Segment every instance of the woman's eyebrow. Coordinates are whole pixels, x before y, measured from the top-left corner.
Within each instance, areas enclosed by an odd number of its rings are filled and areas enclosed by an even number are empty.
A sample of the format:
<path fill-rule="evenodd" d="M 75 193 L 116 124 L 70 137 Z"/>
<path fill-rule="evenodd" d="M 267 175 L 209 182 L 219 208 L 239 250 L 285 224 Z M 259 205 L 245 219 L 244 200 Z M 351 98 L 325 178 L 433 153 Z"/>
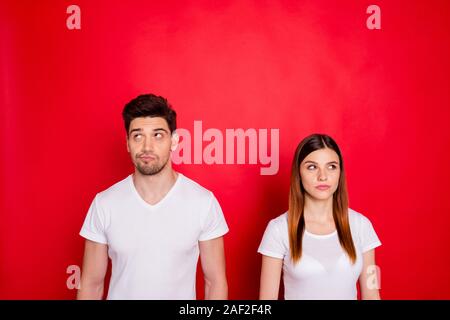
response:
<path fill-rule="evenodd" d="M 311 160 L 309 160 L 304 162 L 305 164 L 309 163 L 316 164 L 318 163 Z M 327 164 L 340 164 L 336 161 L 330 161 L 332 162 L 328 162 Z"/>

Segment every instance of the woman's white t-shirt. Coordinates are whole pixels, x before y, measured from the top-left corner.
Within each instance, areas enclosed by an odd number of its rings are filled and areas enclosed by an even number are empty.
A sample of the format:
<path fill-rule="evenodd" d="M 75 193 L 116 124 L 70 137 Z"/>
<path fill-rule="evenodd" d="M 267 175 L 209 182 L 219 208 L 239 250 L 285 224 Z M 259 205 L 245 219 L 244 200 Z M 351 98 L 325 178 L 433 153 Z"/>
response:
<path fill-rule="evenodd" d="M 229 231 L 221 208 L 214 194 L 180 173 L 176 182 L 162 200 L 155 205 L 151 205 L 144 201 L 135 188 L 131 175 L 96 196 L 90 207 L 80 233 L 85 238 L 100 243 L 108 245 L 108 253 L 112 263 L 112 272 L 107 299 L 196 299 L 196 273 L 199 254 L 199 241 L 204 241 L 219 237 Z"/>
<path fill-rule="evenodd" d="M 362 254 L 381 245 L 380 241 L 369 219 L 350 208 L 348 212 L 351 232 L 357 255 L 356 263 L 352 264 L 346 253 L 340 245 L 337 231 L 327 235 L 320 235 L 312 234 L 305 230 L 303 239 L 301 259 L 295 264 L 292 262 L 289 245 L 287 212 L 269 222 L 258 250 L 261 254 L 271 257 L 283 259 L 283 280 L 286 300 L 295 299 L 333 299 L 337 300 L 352 299 L 357 299 L 357 293 L 356 284 L 362 270 Z"/>

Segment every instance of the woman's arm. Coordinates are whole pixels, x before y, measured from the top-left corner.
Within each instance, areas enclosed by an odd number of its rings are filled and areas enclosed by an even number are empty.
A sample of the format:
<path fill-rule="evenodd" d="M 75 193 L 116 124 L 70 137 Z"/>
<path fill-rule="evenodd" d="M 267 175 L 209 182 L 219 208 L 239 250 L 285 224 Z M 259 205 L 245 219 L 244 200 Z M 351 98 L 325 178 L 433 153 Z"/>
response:
<path fill-rule="evenodd" d="M 262 255 L 262 262 L 260 283 L 260 287 L 259 300 L 277 300 L 278 298 L 279 289 L 282 267 L 283 260 L 281 259 L 271 257 Z"/>
<path fill-rule="evenodd" d="M 380 286 L 380 276 L 379 269 L 375 262 L 375 249 L 371 249 L 373 250 L 368 251 L 363 254 L 363 267 L 362 272 L 359 278 L 360 287 L 361 291 L 361 296 L 362 300 L 380 300 L 380 296 L 379 292 Z"/>

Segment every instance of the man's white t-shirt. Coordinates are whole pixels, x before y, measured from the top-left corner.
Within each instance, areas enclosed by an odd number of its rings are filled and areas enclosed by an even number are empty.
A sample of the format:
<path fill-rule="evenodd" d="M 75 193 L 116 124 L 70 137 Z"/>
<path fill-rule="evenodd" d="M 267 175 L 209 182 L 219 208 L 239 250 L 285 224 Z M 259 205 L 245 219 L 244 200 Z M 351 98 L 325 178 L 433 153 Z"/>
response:
<path fill-rule="evenodd" d="M 337 231 L 326 235 L 316 235 L 305 230 L 302 245 L 302 256 L 296 264 L 292 263 L 288 234 L 288 227 L 287 212 L 270 221 L 265 231 L 263 238 L 257 252 L 275 258 L 283 259 L 283 281 L 286 300 L 299 300 L 303 299 L 312 300 L 318 299 L 325 300 L 329 299 L 338 300 L 357 299 L 356 283 L 362 271 L 362 254 L 381 245 L 380 241 L 369 219 L 350 208 L 348 212 L 351 232 L 357 255 L 356 263 L 352 264 L 346 253 L 340 245 Z"/>
<path fill-rule="evenodd" d="M 80 233 L 85 238 L 100 243 L 108 245 L 108 254 L 112 262 L 112 272 L 107 299 L 196 299 L 196 271 L 199 254 L 198 241 L 204 241 L 220 237 L 229 231 L 221 208 L 213 193 L 204 188 L 179 172 L 177 180 L 162 200 L 154 205 L 148 204 L 137 192 L 131 175 L 102 192 L 97 194 L 90 207 Z"/>

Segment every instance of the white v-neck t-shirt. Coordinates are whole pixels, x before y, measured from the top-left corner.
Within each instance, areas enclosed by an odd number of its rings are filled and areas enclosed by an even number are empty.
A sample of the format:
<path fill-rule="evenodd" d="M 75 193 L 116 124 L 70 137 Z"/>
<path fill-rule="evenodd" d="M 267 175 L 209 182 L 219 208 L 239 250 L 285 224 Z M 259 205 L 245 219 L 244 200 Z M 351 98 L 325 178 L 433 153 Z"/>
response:
<path fill-rule="evenodd" d="M 340 245 L 337 231 L 326 235 L 316 235 L 305 230 L 302 245 L 302 256 L 296 264 L 292 263 L 288 234 L 288 227 L 287 212 L 270 221 L 263 236 L 258 252 L 266 256 L 283 259 L 283 279 L 285 300 L 317 300 L 348 300 L 357 299 L 357 292 L 356 285 L 362 270 L 363 263 L 362 254 L 381 245 L 380 241 L 369 219 L 350 208 L 348 212 L 351 232 L 357 255 L 356 263 L 352 264 L 346 253 Z"/>
<path fill-rule="evenodd" d="M 222 236 L 229 231 L 221 208 L 214 194 L 179 172 L 177 180 L 163 199 L 154 205 L 148 204 L 137 192 L 131 175 L 102 192 L 97 194 L 90 207 L 79 235 L 89 240 L 108 245 L 108 254 L 112 262 L 112 272 L 107 299 L 196 299 L 196 271 L 199 254 L 198 241 L 205 241 Z"/>

